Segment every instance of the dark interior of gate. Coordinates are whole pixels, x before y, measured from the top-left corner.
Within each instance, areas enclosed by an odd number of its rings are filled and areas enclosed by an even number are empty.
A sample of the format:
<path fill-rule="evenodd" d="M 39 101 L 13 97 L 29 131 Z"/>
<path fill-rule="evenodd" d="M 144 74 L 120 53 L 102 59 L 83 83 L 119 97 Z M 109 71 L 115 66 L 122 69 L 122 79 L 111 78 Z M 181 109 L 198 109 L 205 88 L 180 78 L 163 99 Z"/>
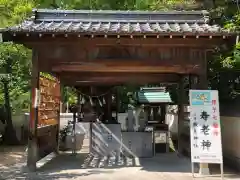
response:
<path fill-rule="evenodd" d="M 23 44 L 33 50 L 32 89 L 31 132 L 29 139 L 29 166 L 35 166 L 37 161 L 49 153 L 58 151 L 58 139 L 60 111 L 60 84 L 74 87 L 87 94 L 103 92 L 117 86 L 131 84 L 142 86 L 146 84 L 156 83 L 165 85 L 177 83 L 179 93 L 178 104 L 179 132 L 181 132 L 181 122 L 184 118 L 184 105 L 188 103 L 183 83 L 184 79 L 188 77 L 192 89 L 196 88 L 203 89 L 207 88 L 207 58 L 217 46 L 227 43 L 231 43 L 233 39 L 230 33 L 223 31 L 219 26 L 208 24 L 208 14 L 204 11 L 147 12 L 137 11 L 87 11 L 77 10 L 73 11 L 57 10 L 33 10 L 33 17 L 19 25 L 4 30 L 3 35 L 4 40 Z M 106 104 L 105 118 L 112 119 L 111 104 L 111 95 Z M 55 78 L 45 77 L 39 72 L 46 72 L 52 74 Z M 171 102 L 157 103 L 158 107 Z M 181 142 L 178 146 L 181 150 Z M 150 104 L 145 102 L 141 104 Z M 153 127 L 157 128 L 158 124 Z"/>

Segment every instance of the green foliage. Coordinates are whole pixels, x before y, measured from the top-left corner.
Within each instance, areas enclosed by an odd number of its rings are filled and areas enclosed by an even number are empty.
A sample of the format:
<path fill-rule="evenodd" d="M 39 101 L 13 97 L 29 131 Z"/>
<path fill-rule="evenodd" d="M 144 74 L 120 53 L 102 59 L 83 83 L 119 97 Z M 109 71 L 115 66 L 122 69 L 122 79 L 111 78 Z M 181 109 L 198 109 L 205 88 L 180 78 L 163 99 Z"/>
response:
<path fill-rule="evenodd" d="M 117 10 L 159 10 L 166 9 L 164 10 L 171 9 L 192 9 L 196 7 L 197 6 L 198 8 L 198 5 L 195 0 L 57 0 L 53 1 L 43 0 L 38 0 L 37 3 L 39 7 L 44 8 L 49 8 L 57 7 L 61 9 L 86 9 Z"/>
<path fill-rule="evenodd" d="M 208 0 L 49 0 L 0 0 L 0 27 L 7 27 L 18 23 L 24 19 L 30 16 L 32 8 L 49 8 L 72 9 L 101 9 L 124 10 L 164 10 L 175 9 L 179 10 L 200 9 L 208 9 L 211 13 L 211 18 L 213 23 L 217 23 L 232 31 L 235 30 L 240 30 L 240 13 L 237 5 L 234 1 L 216 0 L 218 1 Z M 4 104 L 3 82 L 8 80 L 9 87 L 9 91 L 12 109 L 15 112 L 29 108 L 30 92 L 30 88 L 29 84 L 31 72 L 31 51 L 22 46 L 9 43 L 0 44 L 0 104 Z M 219 89 L 221 95 L 220 97 L 224 99 L 229 99 L 236 98 L 238 95 L 239 74 L 236 72 L 239 70 L 240 56 L 240 43 L 238 43 L 233 47 L 222 47 L 215 52 L 214 58 L 209 58 L 209 77 L 211 85 L 213 89 Z M 64 97 L 64 102 L 69 101 L 71 104 L 76 102 L 76 93 L 74 88 L 65 87 L 63 91 Z M 129 104 L 129 99 L 126 95 L 131 89 L 133 92 L 137 89 L 135 87 L 131 88 L 122 88 L 119 90 L 121 98 L 122 104 Z M 6 72 L 6 68 L 9 64 L 11 65 L 10 72 Z M 174 95 L 173 89 L 174 88 L 169 88 Z"/>
<path fill-rule="evenodd" d="M 2 88 L 3 87 L 2 83 L 4 82 L 2 81 L 8 81 L 8 84 L 10 92 L 10 101 L 12 105 L 13 111 L 19 111 L 19 109 L 24 109 L 28 108 L 30 97 L 28 92 L 30 87 L 29 85 L 31 61 L 29 61 L 31 56 L 31 52 L 25 48 L 23 46 L 10 43 L 5 43 L 0 45 L 0 57 L 1 61 L 0 70 L 1 73 L 0 78 L 0 82 L 1 86 Z M 0 87 L 0 104 L 4 103 L 3 93 L 3 89 L 1 88 Z M 10 66 L 9 72 L 7 72 L 7 66 Z"/>
<path fill-rule="evenodd" d="M 12 25 L 20 22 L 24 19 L 30 14 L 32 9 L 35 5 L 34 1 L 30 0 L 0 0 L 0 11 L 1 9 L 0 18 L 0 27 L 2 27 Z"/>
<path fill-rule="evenodd" d="M 77 102 L 77 94 L 76 89 L 72 87 L 67 87 L 67 86 L 63 88 L 62 97 L 63 95 L 63 102 L 66 102 L 64 103 L 68 102 L 70 105 L 78 103 Z"/>
<path fill-rule="evenodd" d="M 29 93 L 29 85 L 31 62 L 31 51 L 21 45 L 17 45 L 12 43 L 5 43 L 0 45 L 0 104 L 4 104 L 5 102 L 3 88 L 3 82 L 8 82 L 8 85 L 12 110 L 14 112 L 20 111 L 22 109 L 28 109 L 29 105 L 30 98 Z M 0 7 L 1 11 L 0 16 L 0 27 L 10 26 L 18 23 L 27 17 L 31 11 L 34 6 L 34 2 L 27 0 L 0 0 Z"/>
<path fill-rule="evenodd" d="M 136 95 L 136 93 L 139 89 L 139 87 L 137 86 L 133 86 L 127 85 L 129 86 L 121 86 L 117 87 L 118 96 L 120 97 L 119 100 L 119 104 L 120 112 L 125 112 L 128 108 L 128 106 L 136 106 L 137 101 L 136 98 L 135 93 Z"/>
<path fill-rule="evenodd" d="M 208 78 L 210 81 L 210 85 L 212 89 L 219 89 L 219 97 L 221 102 L 230 102 L 234 99 L 239 99 L 239 80 L 240 76 L 239 72 L 240 68 L 240 43 L 234 44 L 228 44 L 227 46 L 223 46 L 215 50 L 213 58 L 212 56 L 208 56 Z M 230 32 L 236 31 L 240 31 L 240 19 L 239 6 L 236 1 L 216 0 L 218 1 L 212 1 L 212 6 L 205 6 L 207 10 L 209 10 L 211 18 L 211 23 L 216 23 L 220 25 Z"/>

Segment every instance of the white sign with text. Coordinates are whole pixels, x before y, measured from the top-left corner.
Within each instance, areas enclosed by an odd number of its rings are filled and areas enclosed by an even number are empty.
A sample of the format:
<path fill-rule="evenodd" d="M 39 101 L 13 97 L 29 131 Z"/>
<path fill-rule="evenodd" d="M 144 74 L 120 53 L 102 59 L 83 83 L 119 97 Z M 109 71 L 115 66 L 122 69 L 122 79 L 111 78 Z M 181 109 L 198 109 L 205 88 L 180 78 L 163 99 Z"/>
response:
<path fill-rule="evenodd" d="M 193 163 L 216 163 L 221 164 L 223 161 L 222 152 L 221 129 L 220 120 L 219 105 L 218 90 L 190 90 L 189 94 L 190 100 L 190 124 L 191 146 L 191 158 Z"/>

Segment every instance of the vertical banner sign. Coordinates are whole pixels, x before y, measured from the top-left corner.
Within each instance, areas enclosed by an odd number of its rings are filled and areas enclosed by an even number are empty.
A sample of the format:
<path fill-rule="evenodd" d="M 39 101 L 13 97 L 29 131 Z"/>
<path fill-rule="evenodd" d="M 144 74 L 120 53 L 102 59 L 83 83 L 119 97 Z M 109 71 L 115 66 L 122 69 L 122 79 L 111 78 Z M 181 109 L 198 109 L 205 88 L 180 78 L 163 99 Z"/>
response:
<path fill-rule="evenodd" d="M 222 151 L 221 132 L 219 107 L 218 90 L 190 90 L 189 94 L 190 98 L 190 124 L 191 146 L 191 157 L 192 163 L 211 163 L 222 164 L 223 162 Z"/>

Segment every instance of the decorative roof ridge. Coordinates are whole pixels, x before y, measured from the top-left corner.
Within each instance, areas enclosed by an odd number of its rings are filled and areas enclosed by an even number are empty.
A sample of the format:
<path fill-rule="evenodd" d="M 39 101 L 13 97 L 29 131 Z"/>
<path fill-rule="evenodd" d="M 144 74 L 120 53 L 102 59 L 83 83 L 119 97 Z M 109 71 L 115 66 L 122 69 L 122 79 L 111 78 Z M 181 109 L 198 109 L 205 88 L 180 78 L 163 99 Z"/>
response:
<path fill-rule="evenodd" d="M 196 11 L 179 11 L 175 10 L 169 11 L 136 11 L 104 10 L 73 10 L 51 9 L 33 9 L 33 15 L 31 19 L 35 21 L 90 21 L 94 22 L 103 21 L 116 22 L 120 21 L 131 22 L 143 22 L 147 21 L 162 22 L 166 21 L 167 22 L 179 22 L 179 21 L 207 23 L 209 20 L 208 12 L 206 10 Z"/>
<path fill-rule="evenodd" d="M 101 13 L 106 14 L 111 13 L 130 14 L 165 14 L 170 15 L 174 14 L 175 16 L 176 12 L 178 14 L 200 15 L 198 14 L 205 15 L 209 14 L 210 13 L 206 10 L 164 10 L 158 11 L 140 10 L 93 10 L 75 9 L 71 10 L 61 9 L 38 9 L 36 8 L 31 11 L 34 13 Z"/>

